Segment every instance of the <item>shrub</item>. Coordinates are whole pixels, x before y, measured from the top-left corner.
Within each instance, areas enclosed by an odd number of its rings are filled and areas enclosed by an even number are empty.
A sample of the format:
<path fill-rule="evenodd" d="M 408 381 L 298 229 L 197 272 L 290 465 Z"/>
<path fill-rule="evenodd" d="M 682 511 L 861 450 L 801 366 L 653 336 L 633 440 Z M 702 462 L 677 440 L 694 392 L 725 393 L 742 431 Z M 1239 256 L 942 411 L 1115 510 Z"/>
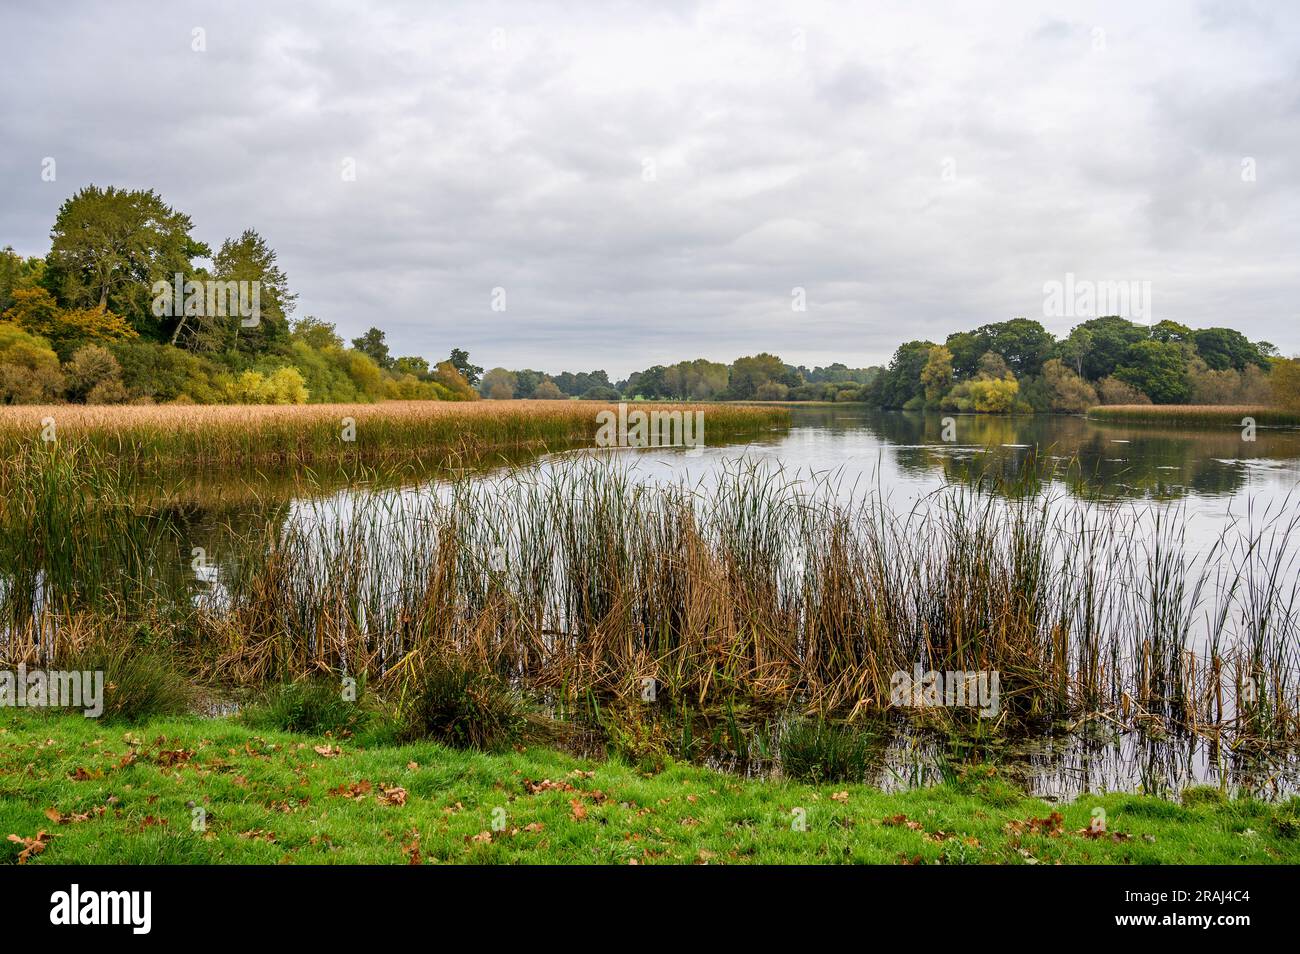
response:
<path fill-rule="evenodd" d="M 784 725 L 780 741 L 780 750 L 783 773 L 790 778 L 815 783 L 833 781 L 863 781 L 872 763 L 871 735 L 863 731 L 821 720 L 796 719 Z"/>
<path fill-rule="evenodd" d="M 109 349 L 96 345 L 86 345 L 77 350 L 64 368 L 68 384 L 69 396 L 92 403 L 118 403 L 127 399 L 127 393 L 121 379 L 121 367 Z M 102 386 L 100 400 L 90 401 L 88 395 Z M 121 393 L 117 400 L 105 400 L 101 398 Z"/>
<path fill-rule="evenodd" d="M 403 690 L 399 716 L 403 725 L 403 736 L 408 739 L 430 738 L 452 747 L 496 751 L 507 747 L 520 739 L 525 725 L 523 704 L 517 693 L 494 673 L 477 669 L 464 659 L 452 657 L 425 660 L 408 678 Z"/>
<path fill-rule="evenodd" d="M 26 332 L 11 321 L 2 321 L 0 325 L 0 404 L 31 404 L 52 401 L 63 392 L 64 382 L 57 356 L 44 339 Z"/>
<path fill-rule="evenodd" d="M 1121 405 L 1152 404 L 1151 399 L 1146 394 L 1129 384 L 1114 377 L 1107 377 L 1101 379 L 1097 385 L 1098 398 L 1101 404 L 1106 405 L 1117 404 Z"/>

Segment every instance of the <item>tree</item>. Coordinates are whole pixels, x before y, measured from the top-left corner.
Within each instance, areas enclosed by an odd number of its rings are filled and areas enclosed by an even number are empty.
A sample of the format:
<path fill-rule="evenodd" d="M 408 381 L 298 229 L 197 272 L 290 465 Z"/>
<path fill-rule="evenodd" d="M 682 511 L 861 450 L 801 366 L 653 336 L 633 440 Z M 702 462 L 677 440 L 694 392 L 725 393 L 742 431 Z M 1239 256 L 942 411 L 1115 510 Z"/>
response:
<path fill-rule="evenodd" d="M 936 345 L 930 349 L 927 361 L 921 372 L 920 380 L 924 387 L 927 404 L 936 407 L 951 387 L 953 382 L 953 354 L 947 347 Z"/>
<path fill-rule="evenodd" d="M 1219 371 L 1231 368 L 1242 372 L 1249 364 L 1264 368 L 1268 367 L 1268 356 L 1239 332 L 1226 328 L 1213 327 L 1192 332 L 1192 337 L 1197 353 L 1211 370 Z"/>
<path fill-rule="evenodd" d="M 562 400 L 566 397 L 551 378 L 547 377 L 536 386 L 533 392 L 532 397 L 539 400 Z"/>
<path fill-rule="evenodd" d="M 480 395 L 495 400 L 508 400 L 514 397 L 517 379 L 515 374 L 504 368 L 497 367 L 487 372 L 480 381 L 479 386 Z"/>
<path fill-rule="evenodd" d="M 1076 374 L 1082 378 L 1084 374 L 1083 361 L 1091 349 L 1093 342 L 1093 335 L 1092 330 L 1081 325 L 1076 327 L 1070 332 L 1069 336 L 1057 345 L 1057 351 L 1062 360 L 1073 366 Z"/>
<path fill-rule="evenodd" d="M 1272 403 L 1287 409 L 1300 411 L 1300 358 L 1284 358 L 1278 357 L 1271 360 L 1271 372 L 1269 376 Z"/>
<path fill-rule="evenodd" d="M 1095 389 L 1069 368 L 1059 359 L 1051 359 L 1043 365 L 1042 376 L 1047 395 L 1048 410 L 1059 413 L 1077 414 L 1086 412 L 1089 408 L 1099 403 Z"/>
<path fill-rule="evenodd" d="M 378 367 L 386 369 L 392 367 L 393 363 L 389 353 L 389 349 L 385 341 L 385 333 L 378 328 L 372 327 L 360 337 L 352 339 L 352 346 L 358 351 L 370 358 Z"/>
<path fill-rule="evenodd" d="M 870 400 L 884 408 L 902 408 L 921 396 L 922 392 L 921 373 L 929 359 L 931 349 L 935 346 L 933 342 L 914 340 L 900 345 L 884 372 L 877 378 L 872 387 Z"/>
<path fill-rule="evenodd" d="M 1000 355 L 1016 376 L 1038 374 L 1043 364 L 1051 355 L 1056 340 L 1039 322 L 1023 318 L 1017 318 L 1008 321 L 986 324 L 970 332 L 963 332 L 948 336 L 947 346 L 952 354 L 954 371 L 957 375 L 968 376 L 974 373 L 977 361 L 985 353 L 991 352 Z"/>
<path fill-rule="evenodd" d="M 1125 359 L 1131 346 L 1148 338 L 1147 329 L 1119 316 L 1105 316 L 1087 321 L 1078 326 L 1088 332 L 1089 347 L 1082 361 L 1082 376 L 1089 380 L 1096 380 L 1111 375 Z"/>
<path fill-rule="evenodd" d="M 1184 347 L 1175 343 L 1146 339 L 1130 346 L 1123 359 L 1124 363 L 1116 369 L 1113 376 L 1146 394 L 1155 404 L 1178 404 L 1187 402 L 1192 394 L 1188 376 L 1188 354 Z"/>
<path fill-rule="evenodd" d="M 398 358 L 393 362 L 392 369 L 396 373 L 404 375 L 411 375 L 422 381 L 432 380 L 432 375 L 427 359 L 419 356 L 404 356 Z"/>
<path fill-rule="evenodd" d="M 297 298 L 289 289 L 286 275 L 276 264 L 277 254 L 255 230 L 246 229 L 238 239 L 227 239 L 216 254 L 210 282 L 223 284 L 228 292 L 219 298 L 207 294 L 201 315 L 177 315 L 171 338 L 172 345 L 187 339 L 194 351 L 237 351 L 249 354 L 259 354 L 279 345 L 286 344 L 290 334 L 290 317 Z"/>
<path fill-rule="evenodd" d="M 785 364 L 776 356 L 765 352 L 757 355 L 739 358 L 730 367 L 728 391 L 731 399 L 754 399 L 760 386 L 770 381 L 780 382 L 785 373 Z"/>
<path fill-rule="evenodd" d="M 14 291 L 14 305 L 0 318 L 15 322 L 25 330 L 48 340 L 61 357 L 67 357 L 83 343 L 106 342 L 136 337 L 136 333 L 124 319 L 112 312 L 95 307 L 67 309 L 60 308 L 51 294 L 41 287 Z"/>
<path fill-rule="evenodd" d="M 10 309 L 14 303 L 14 294 L 20 290 L 40 287 L 45 265 L 43 259 L 33 257 L 24 259 L 17 254 L 10 245 L 0 250 L 0 315 Z"/>
<path fill-rule="evenodd" d="M 477 400 L 478 395 L 461 372 L 449 360 L 438 363 L 434 375 L 434 381 L 444 387 L 450 392 L 450 400 Z"/>
<path fill-rule="evenodd" d="M 211 249 L 191 237 L 192 223 L 190 217 L 167 206 L 154 191 L 133 191 L 89 185 L 62 204 L 53 227 L 44 283 L 69 308 L 99 307 L 124 316 L 139 333 L 163 341 L 161 320 L 152 314 L 152 285 L 157 281 L 172 282 L 175 274 L 191 275 L 193 257 L 209 257 Z"/>
<path fill-rule="evenodd" d="M 458 348 L 453 348 L 448 359 L 452 367 L 456 369 L 471 387 L 477 386 L 484 368 L 470 364 L 468 352 Z"/>
<path fill-rule="evenodd" d="M 315 350 L 324 350 L 331 347 L 341 349 L 344 343 L 341 337 L 337 334 L 334 323 L 325 322 L 312 316 L 307 316 L 302 319 L 293 322 L 291 334 L 296 339 L 303 341 Z"/>

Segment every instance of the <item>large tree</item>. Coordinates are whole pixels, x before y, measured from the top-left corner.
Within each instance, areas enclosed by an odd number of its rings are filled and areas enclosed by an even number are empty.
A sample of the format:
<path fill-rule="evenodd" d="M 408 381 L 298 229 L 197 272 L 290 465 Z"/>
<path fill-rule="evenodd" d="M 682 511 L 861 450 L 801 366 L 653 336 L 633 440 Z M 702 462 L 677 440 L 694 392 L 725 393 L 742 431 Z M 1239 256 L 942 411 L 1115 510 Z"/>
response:
<path fill-rule="evenodd" d="M 963 332 L 948 336 L 946 345 L 953 357 L 953 369 L 958 376 L 969 376 L 975 373 L 978 361 L 984 354 L 992 352 L 1001 356 L 1015 375 L 1034 375 L 1040 372 L 1043 364 L 1051 355 L 1055 341 L 1052 335 L 1039 322 L 1023 318 L 1017 318 L 1006 321 L 986 324 L 970 332 Z"/>
<path fill-rule="evenodd" d="M 210 256 L 210 249 L 190 236 L 193 225 L 189 217 L 169 207 L 153 190 L 141 191 L 87 186 L 62 204 L 53 227 L 44 283 L 69 308 L 99 307 L 124 316 L 140 334 L 160 341 L 172 329 L 151 313 L 152 285 L 157 281 L 172 282 L 176 272 L 187 278 L 193 273 L 192 258 Z"/>

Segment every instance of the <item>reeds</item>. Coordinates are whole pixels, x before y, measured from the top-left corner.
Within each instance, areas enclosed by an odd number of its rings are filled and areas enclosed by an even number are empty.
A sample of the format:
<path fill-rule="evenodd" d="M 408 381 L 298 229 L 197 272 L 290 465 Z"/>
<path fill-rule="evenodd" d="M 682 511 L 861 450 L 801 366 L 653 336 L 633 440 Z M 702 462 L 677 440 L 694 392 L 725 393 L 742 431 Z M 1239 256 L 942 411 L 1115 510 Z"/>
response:
<path fill-rule="evenodd" d="M 398 401 L 376 404 L 277 406 L 215 405 L 98 406 L 68 405 L 0 407 L 0 456 L 51 442 L 87 447 L 136 468 L 172 464 L 184 466 L 302 464 L 344 460 L 375 462 L 413 456 L 449 460 L 506 448 L 562 449 L 577 443 L 590 444 L 598 429 L 597 414 L 613 406 L 585 401 L 446 402 Z M 787 409 L 709 405 L 706 412 L 709 435 L 756 433 L 789 423 Z M 657 411 L 683 410 L 692 405 L 655 405 Z"/>
<path fill-rule="evenodd" d="M 146 532 L 110 567 L 88 547 L 7 547 L 0 565 L 12 649 L 23 631 L 56 632 L 96 612 L 170 618 L 196 667 L 226 682 L 260 683 L 325 673 L 365 678 L 382 691 L 427 660 L 450 660 L 573 709 L 588 699 L 719 711 L 733 704 L 851 718 L 902 706 L 891 690 L 897 673 L 997 673 L 1001 700 L 984 727 L 1035 729 L 1096 718 L 1119 725 L 1276 738 L 1297 737 L 1296 545 L 1300 511 L 1291 501 L 1269 512 L 1240 514 L 1207 552 L 1187 542 L 1187 516 L 1179 507 L 1086 503 L 975 485 L 951 486 L 900 512 L 881 496 L 739 462 L 697 484 L 649 484 L 615 456 L 578 454 L 481 479 L 299 500 L 287 518 L 250 538 L 203 598 L 185 605 L 150 583 Z M 74 494 L 35 491 L 67 462 L 55 456 L 25 462 L 5 516 L 47 541 L 72 518 L 41 515 Z M 105 539 L 121 519 L 115 480 L 96 473 L 81 479 L 103 496 L 100 507 L 75 510 L 76 530 L 87 539 Z M 980 716 L 970 706 L 913 713 L 973 725 Z M 54 655 L 57 641 L 23 650 Z"/>
<path fill-rule="evenodd" d="M 1260 426 L 1300 426 L 1300 413 L 1277 407 L 1252 405 L 1102 405 L 1089 408 L 1086 416 L 1093 420 L 1122 423 L 1143 423 L 1216 427 L 1243 427 L 1243 418 L 1249 418 Z"/>

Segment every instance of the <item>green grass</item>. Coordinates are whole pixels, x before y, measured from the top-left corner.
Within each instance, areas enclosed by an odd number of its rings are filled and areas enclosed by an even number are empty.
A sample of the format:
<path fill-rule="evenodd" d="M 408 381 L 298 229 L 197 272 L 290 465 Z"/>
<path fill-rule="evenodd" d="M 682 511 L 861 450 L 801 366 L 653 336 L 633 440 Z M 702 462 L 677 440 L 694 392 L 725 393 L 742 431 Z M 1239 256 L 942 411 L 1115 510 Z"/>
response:
<path fill-rule="evenodd" d="M 1275 407 L 1248 405 L 1105 405 L 1090 408 L 1086 415 L 1089 419 L 1106 422 L 1129 423 L 1145 423 L 1165 425 L 1188 425 L 1212 427 L 1242 427 L 1242 419 L 1250 416 L 1260 426 L 1300 426 L 1300 412 Z"/>
<path fill-rule="evenodd" d="M 1188 806 L 1137 795 L 1090 796 L 1059 808 L 1019 795 L 995 777 L 977 769 L 951 785 L 890 795 L 856 784 L 813 785 L 739 778 L 673 763 L 660 774 L 646 775 L 618 761 L 590 762 L 535 747 L 496 755 L 451 750 L 430 742 L 401 746 L 252 729 L 230 720 L 162 719 L 129 729 L 72 716 L 9 710 L 0 715 L 0 835 L 31 839 L 46 831 L 45 848 L 27 861 L 53 864 L 408 863 L 417 848 L 422 863 L 1055 863 L 1300 863 L 1296 821 L 1300 805 L 1190 798 Z M 1083 836 L 1097 806 L 1105 810 L 1109 835 L 1098 838 Z M 206 830 L 193 830 L 191 803 L 207 812 Z M 17 862 L 23 844 L 5 840 L 4 860 Z M 807 830 L 796 830 L 794 809 L 803 809 Z"/>

